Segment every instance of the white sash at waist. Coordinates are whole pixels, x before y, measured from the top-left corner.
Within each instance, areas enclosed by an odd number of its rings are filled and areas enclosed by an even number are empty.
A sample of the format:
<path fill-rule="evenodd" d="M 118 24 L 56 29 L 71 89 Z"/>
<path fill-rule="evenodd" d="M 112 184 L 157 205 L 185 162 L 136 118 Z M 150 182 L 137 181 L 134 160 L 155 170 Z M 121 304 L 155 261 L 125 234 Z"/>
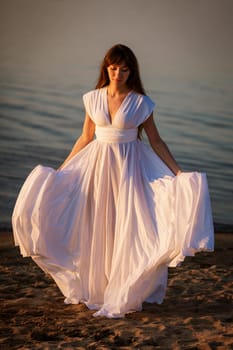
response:
<path fill-rule="evenodd" d="M 96 126 L 95 134 L 97 139 L 98 140 L 111 143 L 111 142 L 124 143 L 133 141 L 137 139 L 138 132 L 138 128 L 124 129 L 120 129 L 112 127 L 106 127 Z"/>

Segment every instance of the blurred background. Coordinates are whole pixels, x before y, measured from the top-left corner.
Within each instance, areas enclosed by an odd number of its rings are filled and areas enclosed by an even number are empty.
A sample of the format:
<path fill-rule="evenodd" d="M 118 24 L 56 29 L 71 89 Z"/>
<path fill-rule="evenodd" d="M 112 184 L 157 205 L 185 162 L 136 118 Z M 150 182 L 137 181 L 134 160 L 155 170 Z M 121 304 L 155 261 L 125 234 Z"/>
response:
<path fill-rule="evenodd" d="M 80 135 L 84 116 L 82 95 L 95 86 L 101 62 L 106 51 L 114 44 L 121 43 L 129 46 L 135 53 L 139 61 L 142 79 L 148 95 L 157 102 L 155 120 L 162 136 L 182 167 L 186 171 L 201 171 L 207 174 L 215 223 L 225 230 L 233 225 L 232 205 L 233 193 L 232 183 L 233 171 L 233 131 L 233 0 L 121 0 L 110 2 L 106 0 L 0 0 L 0 201 L 0 229 L 10 228 L 12 212 L 17 195 L 27 175 L 38 164 L 56 168 L 60 165 L 69 152 L 76 139 Z"/>

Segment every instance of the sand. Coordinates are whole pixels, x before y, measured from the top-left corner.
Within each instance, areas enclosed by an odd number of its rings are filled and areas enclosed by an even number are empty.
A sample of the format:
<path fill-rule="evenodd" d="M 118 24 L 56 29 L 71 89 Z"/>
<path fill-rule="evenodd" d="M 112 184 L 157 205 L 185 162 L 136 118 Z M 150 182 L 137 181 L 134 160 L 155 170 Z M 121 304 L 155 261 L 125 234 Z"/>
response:
<path fill-rule="evenodd" d="M 122 319 L 93 318 L 92 312 L 84 305 L 64 305 L 63 297 L 51 278 L 43 273 L 30 258 L 22 258 L 18 249 L 13 246 L 12 233 L 0 232 L 0 252 L 1 256 L 0 265 L 1 272 L 0 279 L 1 314 L 0 325 L 0 349 L 143 349 L 147 350 L 154 349 L 176 350 L 180 349 L 205 350 L 222 350 L 233 349 L 233 305 L 232 301 L 233 281 L 233 234 L 216 234 L 216 249 L 214 253 L 201 253 L 191 258 L 187 258 L 181 267 L 169 269 L 169 280 L 166 298 L 162 305 L 150 304 L 143 304 L 143 311 L 130 314 Z"/>

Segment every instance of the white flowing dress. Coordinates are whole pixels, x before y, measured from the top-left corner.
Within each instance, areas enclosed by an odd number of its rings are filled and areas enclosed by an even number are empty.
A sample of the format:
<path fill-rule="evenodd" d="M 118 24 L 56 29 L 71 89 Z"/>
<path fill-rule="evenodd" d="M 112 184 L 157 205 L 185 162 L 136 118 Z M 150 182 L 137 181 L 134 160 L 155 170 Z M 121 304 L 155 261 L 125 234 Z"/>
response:
<path fill-rule="evenodd" d="M 96 125 L 96 138 L 77 154 L 59 171 L 39 165 L 28 176 L 18 196 L 12 217 L 14 238 L 23 256 L 30 256 L 47 273 L 51 275 L 65 297 L 65 303 L 84 303 L 91 309 L 97 310 L 93 316 L 101 315 L 112 318 L 123 317 L 126 313 L 141 310 L 143 301 L 161 303 L 166 291 L 168 267 L 176 266 L 183 261 L 185 256 L 192 256 L 196 252 L 204 250 L 212 251 L 214 246 L 212 215 L 206 175 L 204 173 L 190 172 L 175 176 L 151 148 L 137 138 L 138 126 L 148 118 L 156 105 L 149 97 L 131 92 L 126 96 L 111 123 L 108 110 L 107 89 L 103 88 L 86 93 L 83 97 L 85 109 Z"/>

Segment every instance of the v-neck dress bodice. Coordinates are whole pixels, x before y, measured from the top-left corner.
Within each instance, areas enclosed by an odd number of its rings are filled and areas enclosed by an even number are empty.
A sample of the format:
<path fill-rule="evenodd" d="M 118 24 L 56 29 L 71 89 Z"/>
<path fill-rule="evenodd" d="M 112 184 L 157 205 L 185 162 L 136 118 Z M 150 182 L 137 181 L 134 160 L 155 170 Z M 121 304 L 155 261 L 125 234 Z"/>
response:
<path fill-rule="evenodd" d="M 107 88 L 105 88 L 94 90 L 84 95 L 83 99 L 86 111 L 97 126 L 105 127 L 110 126 L 121 129 L 137 128 L 141 124 L 148 118 L 155 108 L 155 104 L 148 96 L 142 95 L 132 91 L 127 94 L 114 116 L 112 122 L 109 113 L 107 98 Z"/>
<path fill-rule="evenodd" d="M 108 107 L 107 94 L 107 87 L 89 92 L 83 96 L 85 108 L 90 117 L 96 125 L 96 137 L 98 140 L 102 140 L 106 142 L 129 142 L 137 139 L 138 133 L 138 126 L 142 124 L 151 114 L 156 104 L 147 96 L 138 94 L 132 91 L 128 93 L 122 102 L 114 116 L 113 120 L 111 120 Z"/>
<path fill-rule="evenodd" d="M 122 317 L 129 312 L 141 310 L 143 301 L 161 303 L 165 295 L 168 266 L 177 266 L 187 256 L 203 250 L 213 250 L 213 224 L 207 180 L 205 173 L 189 172 L 175 176 L 151 148 L 137 138 L 138 128 L 151 114 L 156 104 L 147 96 L 132 91 L 126 96 L 111 122 L 108 110 L 106 87 L 83 94 L 85 110 L 96 125 L 96 138 L 78 153 L 59 171 L 39 165 L 30 173 L 19 194 L 13 213 L 12 221 L 15 244 L 19 245 L 22 256 L 30 256 L 41 268 L 52 276 L 65 297 L 65 303 L 84 303 L 91 309 L 97 310 L 93 316 Z"/>

